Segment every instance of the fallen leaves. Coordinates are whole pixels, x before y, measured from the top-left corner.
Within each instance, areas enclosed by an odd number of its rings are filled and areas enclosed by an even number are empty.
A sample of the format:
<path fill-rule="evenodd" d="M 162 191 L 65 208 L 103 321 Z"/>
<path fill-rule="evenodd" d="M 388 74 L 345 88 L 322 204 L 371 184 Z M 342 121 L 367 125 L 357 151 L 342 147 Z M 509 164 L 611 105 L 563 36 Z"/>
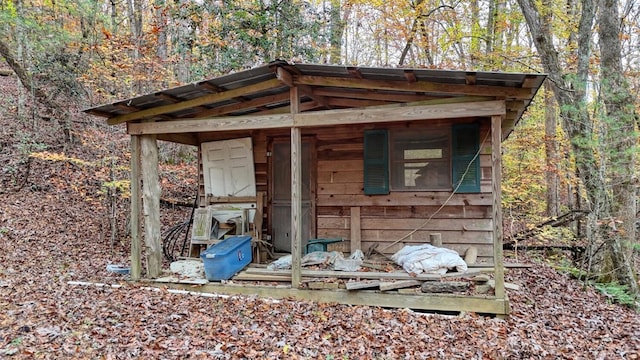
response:
<path fill-rule="evenodd" d="M 314 303 L 287 299 L 274 301 L 252 297 L 208 297 L 152 289 L 123 282 L 122 276 L 106 271 L 106 264 L 128 262 L 128 244 L 104 240 L 107 207 L 95 200 L 101 182 L 85 173 L 81 167 L 34 158 L 28 186 L 18 192 L 5 193 L 0 208 L 0 357 L 47 359 L 56 358 L 117 359 L 146 358 L 178 359 L 193 358 L 236 359 L 400 359 L 603 358 L 637 358 L 640 347 L 640 322 L 638 314 L 626 308 L 610 304 L 598 293 L 543 265 L 535 265 L 527 269 L 510 269 L 505 280 L 520 285 L 519 290 L 509 290 L 512 312 L 507 321 L 471 314 L 452 316 L 414 312 L 410 310 Z M 189 210 L 163 209 L 163 223 L 170 225 L 186 219 Z M 176 167 L 168 170 L 173 182 L 190 170 Z M 177 194 L 189 194 L 192 184 L 179 184 L 172 190 Z M 126 208 L 121 204 L 117 215 L 126 219 Z M 119 285 L 115 286 L 93 286 L 90 282 Z M 83 191 L 72 191 L 73 185 Z"/>

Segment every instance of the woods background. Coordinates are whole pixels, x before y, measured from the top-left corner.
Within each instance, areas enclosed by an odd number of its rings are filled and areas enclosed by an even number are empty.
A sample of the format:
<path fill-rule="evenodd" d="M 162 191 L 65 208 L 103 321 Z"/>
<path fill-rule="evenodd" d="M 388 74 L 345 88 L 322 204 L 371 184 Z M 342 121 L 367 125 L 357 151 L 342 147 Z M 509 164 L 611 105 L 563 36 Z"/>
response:
<path fill-rule="evenodd" d="M 96 167 L 102 193 L 85 195 L 103 206 L 111 222 L 106 231 L 115 242 L 118 228 L 126 229 L 125 210 L 128 193 L 127 147 L 121 129 L 108 128 L 101 122 L 79 114 L 80 109 L 252 67 L 276 59 L 304 62 L 369 66 L 416 67 L 517 72 L 543 72 L 549 75 L 546 85 L 504 146 L 503 200 L 506 239 L 546 219 L 577 209 L 589 212 L 581 227 L 551 229 L 537 235 L 535 242 L 586 247 L 586 256 L 575 265 L 581 277 L 619 283 L 632 297 L 638 294 L 635 257 L 640 248 L 636 235 L 637 197 L 638 91 L 640 87 L 640 5 L 635 1 L 505 1 L 365 1 L 361 0 L 289 1 L 184 1 L 0 0 L 0 55 L 4 60 L 2 75 L 13 75 L 21 84 L 18 96 L 2 99 L 2 106 L 13 113 L 21 131 L 11 133 L 12 144 L 2 144 L 2 193 L 27 185 L 28 167 L 34 156 L 51 160 L 71 158 Z M 166 164 L 193 162 L 193 150 L 164 145 L 162 155 Z M 92 144 L 94 150 L 71 154 L 77 143 Z M 171 170 L 165 170 L 162 181 L 171 182 Z M 9 147 L 15 150 L 10 157 L 3 153 Z"/>

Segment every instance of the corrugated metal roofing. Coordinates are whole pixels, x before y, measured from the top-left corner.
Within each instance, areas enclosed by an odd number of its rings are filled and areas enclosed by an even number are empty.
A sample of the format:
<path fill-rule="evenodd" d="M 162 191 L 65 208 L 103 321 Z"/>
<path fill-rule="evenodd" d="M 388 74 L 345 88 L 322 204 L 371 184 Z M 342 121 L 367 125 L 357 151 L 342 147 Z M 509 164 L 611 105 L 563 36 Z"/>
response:
<path fill-rule="evenodd" d="M 312 111 L 408 102 L 421 100 L 467 96 L 477 96 L 514 101 L 508 106 L 512 112 L 507 120 L 512 124 L 516 123 L 544 81 L 545 75 L 539 74 L 396 68 L 380 68 L 290 63 L 283 61 L 275 61 L 258 67 L 198 82 L 87 109 L 87 113 L 108 118 L 109 123 L 115 123 L 153 119 L 160 121 L 169 121 L 174 119 L 271 113 L 286 110 L 289 105 L 288 93 L 291 85 L 299 86 L 301 90 L 301 111 Z M 278 69 L 284 70 L 293 81 L 289 85 L 283 77 L 278 82 Z M 234 92 L 234 96 L 223 96 L 230 91 Z M 195 102 L 194 106 L 186 106 L 191 102 Z M 516 92 L 512 89 L 529 90 Z"/>

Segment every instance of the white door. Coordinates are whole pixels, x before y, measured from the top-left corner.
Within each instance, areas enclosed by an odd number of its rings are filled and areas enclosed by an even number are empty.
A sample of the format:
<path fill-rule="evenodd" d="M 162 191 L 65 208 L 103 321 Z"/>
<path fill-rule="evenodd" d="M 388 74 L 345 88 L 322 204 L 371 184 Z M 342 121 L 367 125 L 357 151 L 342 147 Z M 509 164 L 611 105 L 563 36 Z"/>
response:
<path fill-rule="evenodd" d="M 236 139 L 203 143 L 202 146 L 203 168 L 205 187 L 205 193 L 215 196 L 256 196 L 256 190 L 252 143 L 251 138 Z"/>

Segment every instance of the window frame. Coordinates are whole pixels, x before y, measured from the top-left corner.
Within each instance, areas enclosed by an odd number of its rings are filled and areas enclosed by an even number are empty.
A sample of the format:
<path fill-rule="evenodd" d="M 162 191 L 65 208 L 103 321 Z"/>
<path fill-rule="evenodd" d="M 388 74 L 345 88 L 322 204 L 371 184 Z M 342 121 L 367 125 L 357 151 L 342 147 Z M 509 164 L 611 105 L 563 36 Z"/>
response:
<path fill-rule="evenodd" d="M 408 130 L 402 129 L 389 129 L 389 180 L 390 191 L 405 192 L 445 191 L 452 192 L 451 159 L 451 146 L 452 142 L 451 127 L 448 126 L 444 127 L 438 127 L 415 129 Z M 427 171 L 435 168 L 435 171 L 445 177 L 445 184 L 439 185 L 436 183 L 407 185 L 407 171 L 418 171 L 413 174 L 415 180 L 421 177 L 419 172 L 422 167 Z M 433 150 L 439 148 L 442 152 L 441 158 L 427 157 L 417 158 L 406 158 L 406 152 L 413 150 Z M 443 146 L 437 147 L 412 147 L 411 144 L 427 143 L 432 142 L 444 141 Z"/>

